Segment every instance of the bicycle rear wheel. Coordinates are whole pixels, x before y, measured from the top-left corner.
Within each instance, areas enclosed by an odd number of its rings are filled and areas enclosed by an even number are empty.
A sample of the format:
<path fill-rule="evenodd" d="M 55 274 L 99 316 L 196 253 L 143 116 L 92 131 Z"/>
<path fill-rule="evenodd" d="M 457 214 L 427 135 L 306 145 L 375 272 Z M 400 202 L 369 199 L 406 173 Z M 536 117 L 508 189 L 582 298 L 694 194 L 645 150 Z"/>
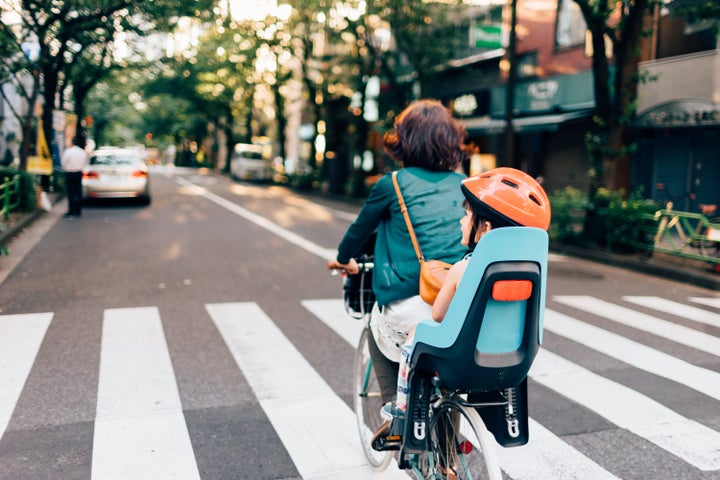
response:
<path fill-rule="evenodd" d="M 698 246 L 701 255 L 708 257 L 720 258 L 720 242 L 716 239 L 703 239 L 698 241 Z M 711 226 L 706 235 L 711 237 L 710 231 L 712 230 L 714 235 L 715 234 L 720 231 L 720 217 L 716 217 L 709 220 Z M 712 237 L 715 238 L 716 234 Z"/>
<path fill-rule="evenodd" d="M 371 445 L 371 439 L 374 433 L 384 421 L 380 416 L 380 410 L 382 403 L 380 388 L 373 369 L 369 351 L 368 343 L 371 332 L 367 327 L 362 332 L 355 356 L 353 379 L 353 386 L 354 406 L 362 448 L 369 463 L 375 470 L 380 471 L 385 470 L 393 459 L 393 455 L 391 451 L 380 452 L 373 449 Z"/>
<path fill-rule="evenodd" d="M 474 409 L 463 406 L 453 399 L 443 399 L 431 409 L 430 434 L 427 451 L 419 455 L 417 465 L 423 478 L 444 479 L 502 480 L 502 475 L 494 448 L 495 444 L 492 434 L 488 431 L 479 415 Z"/>

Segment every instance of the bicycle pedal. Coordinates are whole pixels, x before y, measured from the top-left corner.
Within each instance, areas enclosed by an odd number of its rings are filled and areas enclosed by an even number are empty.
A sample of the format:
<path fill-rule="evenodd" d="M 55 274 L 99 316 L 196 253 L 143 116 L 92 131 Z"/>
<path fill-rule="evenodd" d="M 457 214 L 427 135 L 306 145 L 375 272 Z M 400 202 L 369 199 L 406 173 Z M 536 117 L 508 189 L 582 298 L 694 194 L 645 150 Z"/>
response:
<path fill-rule="evenodd" d="M 399 450 L 402 444 L 402 437 L 399 435 L 391 435 L 380 437 L 374 440 L 371 445 L 374 450 L 379 451 Z"/>

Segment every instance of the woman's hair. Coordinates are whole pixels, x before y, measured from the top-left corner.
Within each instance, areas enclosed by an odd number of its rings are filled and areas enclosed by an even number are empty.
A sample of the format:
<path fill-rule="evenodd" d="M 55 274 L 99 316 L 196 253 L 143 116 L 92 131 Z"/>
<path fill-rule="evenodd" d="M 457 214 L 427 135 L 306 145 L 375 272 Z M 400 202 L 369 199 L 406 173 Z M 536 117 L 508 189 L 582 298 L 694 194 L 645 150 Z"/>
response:
<path fill-rule="evenodd" d="M 404 167 L 415 166 L 433 170 L 454 170 L 465 160 L 477 151 L 473 145 L 466 144 L 467 133 L 463 125 L 453 118 L 449 110 L 436 100 L 420 100 L 413 103 L 397 116 L 394 122 L 394 129 L 387 132 L 384 137 L 384 143 L 385 151 L 396 160 L 402 162 Z"/>

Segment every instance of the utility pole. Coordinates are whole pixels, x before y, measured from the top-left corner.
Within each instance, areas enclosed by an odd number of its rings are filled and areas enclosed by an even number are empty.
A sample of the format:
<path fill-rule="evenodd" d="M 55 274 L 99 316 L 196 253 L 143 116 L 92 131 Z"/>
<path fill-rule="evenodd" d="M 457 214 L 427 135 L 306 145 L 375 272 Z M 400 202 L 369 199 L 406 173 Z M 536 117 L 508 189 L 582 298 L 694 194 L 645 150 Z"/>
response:
<path fill-rule="evenodd" d="M 506 149 L 506 161 L 508 166 L 515 167 L 515 134 L 513 125 L 515 96 L 515 88 L 517 73 L 517 59 L 516 46 L 517 40 L 516 36 L 517 14 L 517 0 L 511 0 L 510 6 L 511 12 L 511 23 L 509 35 L 507 60 L 509 64 L 508 75 L 506 82 L 506 113 L 505 117 L 506 123 L 505 137 Z"/>

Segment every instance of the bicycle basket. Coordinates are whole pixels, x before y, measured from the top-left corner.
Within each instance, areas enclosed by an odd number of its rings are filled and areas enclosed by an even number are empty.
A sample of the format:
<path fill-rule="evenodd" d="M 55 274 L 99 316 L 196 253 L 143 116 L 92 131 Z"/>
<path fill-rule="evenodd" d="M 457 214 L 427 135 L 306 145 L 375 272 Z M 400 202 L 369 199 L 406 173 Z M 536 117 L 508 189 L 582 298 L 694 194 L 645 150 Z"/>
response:
<path fill-rule="evenodd" d="M 372 269 L 361 269 L 360 273 L 353 275 L 349 275 L 344 279 L 343 286 L 344 305 L 348 314 L 354 318 L 359 319 L 370 313 L 375 302 L 375 296 L 372 287 Z"/>

